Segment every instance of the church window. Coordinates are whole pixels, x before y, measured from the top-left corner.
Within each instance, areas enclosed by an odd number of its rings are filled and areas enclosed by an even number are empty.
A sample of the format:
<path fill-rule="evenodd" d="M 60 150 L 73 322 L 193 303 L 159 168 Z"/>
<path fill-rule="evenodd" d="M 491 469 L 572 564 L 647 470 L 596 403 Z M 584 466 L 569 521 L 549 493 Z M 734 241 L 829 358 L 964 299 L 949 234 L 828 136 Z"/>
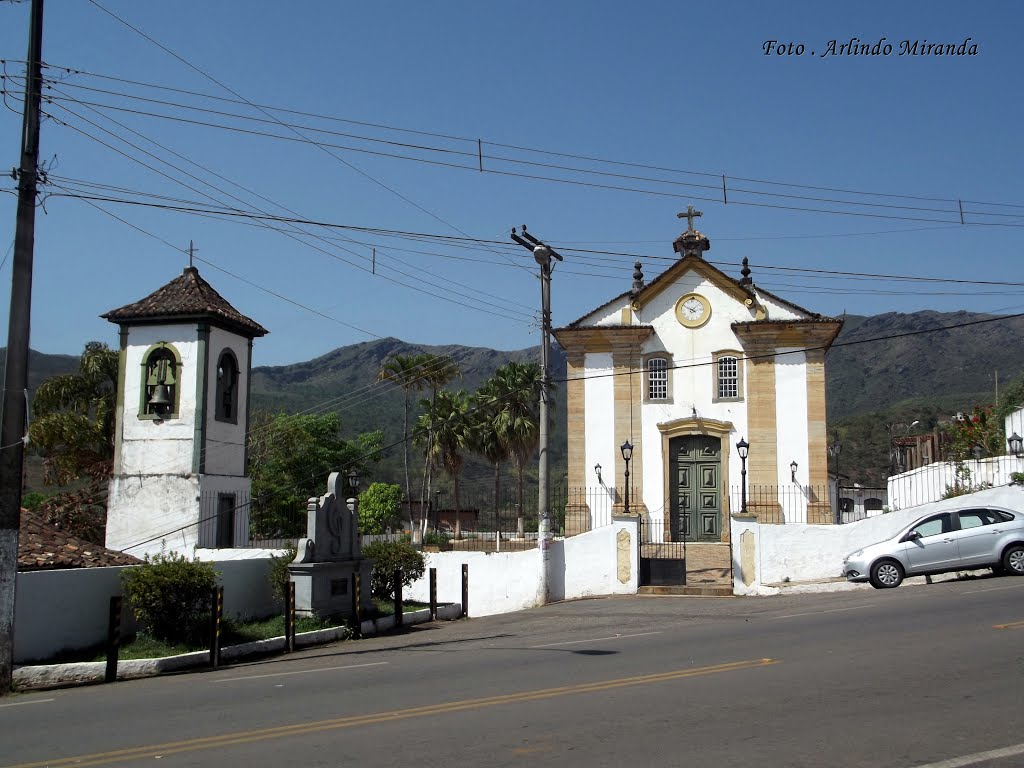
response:
<path fill-rule="evenodd" d="M 740 354 L 732 352 L 716 352 L 714 356 L 713 370 L 714 374 L 714 401 L 731 400 L 741 400 L 743 396 L 742 363 Z"/>
<path fill-rule="evenodd" d="M 233 539 L 235 523 L 236 498 L 234 494 L 218 494 L 217 501 L 216 540 L 215 544 L 216 548 L 231 548 L 233 544 Z"/>
<path fill-rule="evenodd" d="M 180 392 L 179 382 L 181 367 L 177 352 L 174 347 L 166 344 L 159 344 L 150 348 L 143 357 L 142 367 L 143 371 L 142 401 L 139 416 L 157 421 L 177 417 Z"/>
<path fill-rule="evenodd" d="M 217 369 L 215 403 L 215 420 L 233 423 L 237 423 L 239 370 L 237 360 L 231 350 L 225 350 L 220 356 Z"/>
<path fill-rule="evenodd" d="M 671 389 L 671 371 L 668 358 L 662 353 L 657 353 L 646 357 L 644 365 L 646 379 L 645 388 L 645 401 L 669 402 Z"/>

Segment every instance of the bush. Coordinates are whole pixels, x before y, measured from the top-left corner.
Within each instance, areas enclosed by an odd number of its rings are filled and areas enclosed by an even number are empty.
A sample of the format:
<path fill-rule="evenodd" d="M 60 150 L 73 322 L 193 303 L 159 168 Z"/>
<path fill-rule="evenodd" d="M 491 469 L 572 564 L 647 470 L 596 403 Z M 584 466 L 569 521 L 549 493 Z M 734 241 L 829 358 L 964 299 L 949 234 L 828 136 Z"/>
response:
<path fill-rule="evenodd" d="M 395 570 L 401 570 L 403 587 L 408 587 L 416 580 L 422 577 L 425 571 L 425 562 L 422 554 L 407 542 L 383 541 L 367 544 L 362 551 L 364 557 L 375 560 L 371 577 L 371 591 L 374 597 L 387 600 L 394 598 L 393 574 Z"/>
<path fill-rule="evenodd" d="M 212 563 L 190 560 L 174 552 L 162 553 L 153 556 L 147 555 L 142 565 L 125 570 L 122 576 L 122 587 L 125 598 L 137 617 L 146 627 L 149 634 L 156 639 L 170 643 L 194 643 L 203 640 L 208 633 L 213 590 L 217 583 L 217 574 Z"/>
<path fill-rule="evenodd" d="M 378 482 L 370 485 L 368 489 L 359 495 L 358 518 L 358 526 L 361 533 L 366 534 L 381 534 L 390 528 L 401 525 L 400 513 L 404 495 L 400 486 Z"/>
<path fill-rule="evenodd" d="M 293 546 L 284 551 L 280 556 L 271 555 L 271 563 L 268 578 L 272 595 L 277 601 L 284 602 L 289 578 L 288 566 L 296 558 L 297 548 Z"/>
<path fill-rule="evenodd" d="M 428 530 L 423 534 L 423 545 L 428 546 L 445 547 L 451 542 L 451 536 L 446 533 L 438 531 Z"/>

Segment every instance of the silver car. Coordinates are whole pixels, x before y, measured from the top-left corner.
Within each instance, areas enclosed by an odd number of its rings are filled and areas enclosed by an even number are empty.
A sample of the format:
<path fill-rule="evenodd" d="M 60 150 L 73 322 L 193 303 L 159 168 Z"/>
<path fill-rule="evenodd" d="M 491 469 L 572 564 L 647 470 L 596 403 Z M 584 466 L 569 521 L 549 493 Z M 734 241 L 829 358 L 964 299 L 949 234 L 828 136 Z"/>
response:
<path fill-rule="evenodd" d="M 869 581 L 877 589 L 898 587 L 906 576 L 942 573 L 963 569 L 991 568 L 996 572 L 1024 576 L 1024 513 L 991 507 L 971 508 L 933 513 L 915 521 L 888 540 L 871 545 L 850 554 L 843 561 L 843 575 L 851 582 Z"/>

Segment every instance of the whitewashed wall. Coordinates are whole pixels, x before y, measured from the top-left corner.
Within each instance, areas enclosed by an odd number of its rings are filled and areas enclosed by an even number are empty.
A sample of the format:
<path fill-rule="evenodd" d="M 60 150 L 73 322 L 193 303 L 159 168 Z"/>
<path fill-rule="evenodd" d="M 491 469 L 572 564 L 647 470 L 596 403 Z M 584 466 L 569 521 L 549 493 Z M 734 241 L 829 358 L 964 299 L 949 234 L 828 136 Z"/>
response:
<path fill-rule="evenodd" d="M 158 553 L 166 545 L 166 549 L 191 552 L 199 543 L 200 486 L 198 475 L 115 476 L 110 481 L 105 546 L 142 558 L 146 553 Z"/>
<path fill-rule="evenodd" d="M 887 485 L 889 505 L 894 509 L 902 509 L 940 500 L 947 488 L 953 486 L 956 480 L 955 465 L 949 462 L 931 464 L 888 478 Z M 1011 473 L 1024 471 L 1024 459 L 1011 456 L 997 456 L 976 461 L 972 459 L 965 462 L 965 466 L 971 472 L 969 483 L 973 486 L 983 483 L 999 486 L 1009 483 Z"/>
<path fill-rule="evenodd" d="M 104 644 L 107 638 L 110 597 L 121 594 L 121 574 L 125 569 L 138 566 L 19 572 L 16 579 L 14 658 L 16 664 L 45 659 L 62 650 L 91 648 Z M 271 596 L 268 578 L 270 565 L 269 553 L 263 552 L 261 558 L 236 561 L 215 561 L 220 583 L 225 589 L 225 617 L 260 617 L 270 615 L 279 610 Z M 126 608 L 122 633 L 133 632 L 137 626 Z"/>
<path fill-rule="evenodd" d="M 245 445 L 248 368 L 248 339 L 218 328 L 211 328 L 208 343 L 209 369 L 207 373 L 205 418 L 206 422 L 205 473 L 209 475 L 241 476 L 245 474 Z M 238 381 L 237 416 L 234 423 L 216 420 L 217 370 L 220 355 L 229 348 L 235 356 L 239 369 Z"/>
<path fill-rule="evenodd" d="M 1004 422 L 1004 434 L 1007 439 L 1014 434 L 1024 437 L 1024 406 L 1007 416 Z"/>
<path fill-rule="evenodd" d="M 735 581 L 733 590 L 739 595 L 775 594 L 781 584 L 819 581 L 842 576 L 842 558 L 855 550 L 895 535 L 901 528 L 919 518 L 936 511 L 972 504 L 997 506 L 1024 512 L 1024 487 L 1004 486 L 965 496 L 901 510 L 843 525 L 808 525 L 798 524 L 776 525 L 760 525 L 753 521 L 732 520 L 732 533 Z M 744 583 L 742 569 L 744 533 L 753 537 L 755 573 L 750 585 Z"/>
<path fill-rule="evenodd" d="M 429 567 L 437 568 L 438 602 L 462 602 L 462 564 L 468 564 L 469 593 L 468 608 L 470 617 L 511 612 L 537 606 L 540 586 L 540 551 L 535 549 L 521 552 L 493 553 L 451 551 L 426 554 L 428 572 L 403 593 L 408 600 L 429 602 Z M 613 524 L 563 540 L 555 540 L 550 551 L 549 592 L 552 600 L 566 600 L 595 595 L 632 594 L 637 590 L 637 526 L 635 518 L 615 518 Z M 626 582 L 620 582 L 617 573 L 617 538 L 620 530 L 629 534 L 630 576 Z"/>

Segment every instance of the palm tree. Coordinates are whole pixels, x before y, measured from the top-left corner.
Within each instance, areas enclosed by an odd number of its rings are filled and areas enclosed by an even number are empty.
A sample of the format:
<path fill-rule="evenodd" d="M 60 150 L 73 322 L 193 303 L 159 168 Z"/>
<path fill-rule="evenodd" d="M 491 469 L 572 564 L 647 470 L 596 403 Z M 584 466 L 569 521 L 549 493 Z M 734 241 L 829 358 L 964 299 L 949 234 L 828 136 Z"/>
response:
<path fill-rule="evenodd" d="M 455 378 L 461 376 L 461 371 L 452 357 L 447 355 L 437 355 L 425 354 L 422 369 L 422 377 L 426 385 L 431 388 L 431 398 L 429 402 L 432 406 L 436 400 L 439 389 Z M 424 431 L 426 435 L 423 483 L 421 487 L 421 522 L 424 533 L 426 526 L 426 515 L 422 513 L 426 508 L 426 500 L 430 498 L 432 481 L 432 464 L 430 457 L 432 450 L 432 422 L 428 419 L 425 424 L 418 422 L 418 428 Z M 431 406 L 425 406 L 429 412 Z M 420 401 L 424 404 L 429 401 Z"/>
<path fill-rule="evenodd" d="M 409 420 L 411 404 L 411 396 L 414 391 L 420 391 L 427 385 L 426 376 L 428 363 L 433 359 L 431 355 L 422 353 L 414 355 L 394 355 L 385 362 L 378 374 L 378 381 L 388 381 L 398 384 L 404 391 L 403 448 L 406 500 L 409 513 L 410 531 L 413 527 L 411 484 L 409 465 Z"/>
<path fill-rule="evenodd" d="M 418 425 L 427 430 L 431 437 L 426 447 L 426 454 L 429 462 L 442 468 L 452 481 L 455 512 L 455 539 L 461 539 L 461 515 L 460 482 L 465 450 L 470 446 L 472 426 L 469 398 L 464 390 L 454 392 L 439 390 L 434 393 L 433 400 L 421 400 L 425 412 L 420 416 Z"/>
<path fill-rule="evenodd" d="M 496 520 L 499 514 L 501 477 L 501 465 L 510 458 L 510 448 L 501 438 L 495 426 L 498 409 L 494 396 L 495 384 L 489 379 L 478 390 L 472 399 L 471 434 L 471 448 L 494 467 L 494 497 L 493 508 Z"/>
<path fill-rule="evenodd" d="M 494 427 L 500 441 L 506 445 L 516 464 L 517 472 L 517 495 L 519 514 L 524 514 L 524 476 L 526 464 L 537 449 L 540 435 L 539 410 L 541 386 L 541 367 L 535 363 L 520 363 L 512 361 L 497 369 L 488 383 L 488 399 L 495 409 Z"/>

